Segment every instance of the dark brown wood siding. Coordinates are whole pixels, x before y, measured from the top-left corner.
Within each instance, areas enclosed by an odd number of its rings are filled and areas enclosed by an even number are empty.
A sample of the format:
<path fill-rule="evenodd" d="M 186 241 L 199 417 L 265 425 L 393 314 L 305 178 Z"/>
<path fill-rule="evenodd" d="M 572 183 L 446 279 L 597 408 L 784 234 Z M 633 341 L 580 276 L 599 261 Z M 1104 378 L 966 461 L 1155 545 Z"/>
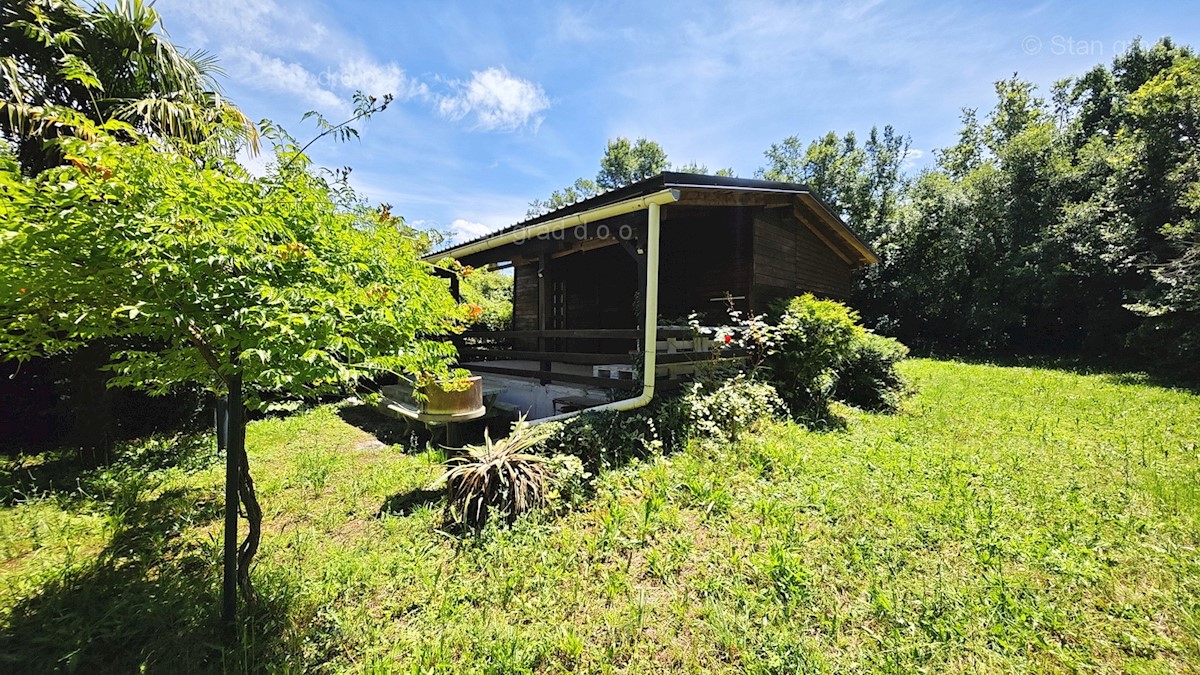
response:
<path fill-rule="evenodd" d="M 756 210 L 753 221 L 753 287 L 752 307 L 755 312 L 765 311 L 773 301 L 807 292 L 826 297 L 846 299 L 851 293 L 851 266 L 834 252 L 786 209 L 764 209 Z"/>
<path fill-rule="evenodd" d="M 714 321 L 726 318 L 724 301 L 712 298 L 723 298 L 727 295 L 749 297 L 752 269 L 752 209 L 748 207 L 718 207 L 671 206 L 664 208 L 660 242 L 659 315 L 670 321 L 684 318 L 693 311 L 702 314 L 704 319 Z M 746 309 L 746 299 L 735 302 L 739 309 Z"/>
<path fill-rule="evenodd" d="M 513 296 L 514 300 L 513 325 L 514 330 L 535 330 L 539 329 L 538 320 L 538 263 L 531 263 L 514 266 L 514 283 Z"/>
<path fill-rule="evenodd" d="M 824 243 L 787 208 L 736 206 L 723 207 L 673 205 L 664 208 L 660 244 L 659 316 L 668 321 L 681 320 L 692 312 L 700 312 L 704 321 L 726 321 L 725 303 L 716 299 L 729 295 L 748 298 L 735 303 L 738 309 L 764 312 L 773 301 L 807 292 L 826 297 L 846 299 L 851 291 L 851 266 Z M 552 259 L 548 278 L 565 282 L 566 302 L 565 328 L 633 328 L 641 321 L 636 310 L 639 292 L 636 264 L 624 248 L 615 245 Z M 538 329 L 538 262 L 514 266 L 514 330 Z"/>

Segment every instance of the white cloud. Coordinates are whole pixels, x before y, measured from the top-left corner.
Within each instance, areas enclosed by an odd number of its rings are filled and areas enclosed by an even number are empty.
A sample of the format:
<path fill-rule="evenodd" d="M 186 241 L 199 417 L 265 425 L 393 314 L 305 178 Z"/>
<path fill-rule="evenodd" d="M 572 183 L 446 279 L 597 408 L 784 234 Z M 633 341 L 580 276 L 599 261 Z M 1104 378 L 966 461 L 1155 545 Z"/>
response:
<path fill-rule="evenodd" d="M 506 69 L 493 67 L 483 71 L 475 71 L 470 82 L 457 85 L 459 90 L 456 95 L 441 97 L 438 106 L 439 112 L 448 119 L 459 120 L 470 115 L 474 117 L 477 129 L 513 131 L 526 126 L 538 127 L 543 118 L 540 113 L 549 107 L 550 103 L 541 87 L 535 83 L 510 75 Z"/>
<path fill-rule="evenodd" d="M 192 42 L 218 54 L 230 77 L 249 87 L 263 92 L 288 95 L 324 112 L 349 112 L 351 93 L 360 90 L 369 95 L 393 94 L 398 100 L 416 100 L 431 105 L 438 114 L 453 120 L 470 120 L 476 129 L 509 131 L 538 126 L 550 102 L 540 85 L 511 75 L 502 66 L 473 72 L 470 81 L 450 81 L 448 92 L 432 93 L 428 85 L 408 75 L 398 63 L 376 61 L 356 35 L 320 22 L 320 10 L 301 3 L 284 5 L 274 0 L 258 0 L 247 5 L 236 0 L 182 0 L 163 11 L 183 19 L 170 25 L 181 25 Z M 432 74 L 431 81 L 446 82 L 443 78 Z"/>
<path fill-rule="evenodd" d="M 279 93 L 292 94 L 312 105 L 325 109 L 346 107 L 346 102 L 321 84 L 320 78 L 297 62 L 286 62 L 279 58 L 266 55 L 252 49 L 233 47 L 223 52 L 230 77 L 257 89 Z"/>
<path fill-rule="evenodd" d="M 380 63 L 370 58 L 354 37 L 330 30 L 301 7 L 290 5 L 283 8 L 273 0 L 259 0 L 248 5 L 232 0 L 191 0 L 180 4 L 177 9 L 190 21 L 189 35 L 203 46 L 218 53 L 229 75 L 258 90 L 293 95 L 308 104 L 324 110 L 349 110 L 349 93 L 360 90 L 369 95 L 394 94 L 399 100 L 428 96 L 427 86 L 408 77 L 403 69 L 394 62 Z"/>
<path fill-rule="evenodd" d="M 428 96 L 428 89 L 426 85 L 408 77 L 403 69 L 394 63 L 381 64 L 367 58 L 355 57 L 343 61 L 337 70 L 327 70 L 321 74 L 322 83 L 349 91 L 359 90 L 369 95 L 393 94 L 397 98 L 402 100 L 416 97 L 423 98 Z"/>
<path fill-rule="evenodd" d="M 450 235 L 450 239 L 451 243 L 457 244 L 477 238 L 495 231 L 497 228 L 490 227 L 481 223 L 473 222 L 460 218 L 450 223 L 448 228 Z"/>
<path fill-rule="evenodd" d="M 908 149 L 905 153 L 902 164 L 904 169 L 911 169 L 924 157 L 925 153 L 923 150 L 917 149 Z"/>
<path fill-rule="evenodd" d="M 191 34 L 198 33 L 196 26 L 204 27 L 203 33 L 221 43 L 251 47 L 268 48 L 284 52 L 298 52 L 312 54 L 326 53 L 331 40 L 337 39 L 323 23 L 312 18 L 305 9 L 292 3 L 283 8 L 274 0 L 256 0 L 250 3 L 239 0 L 182 0 L 169 6 L 156 8 L 165 13 L 178 12 L 190 21 Z M 176 25 L 175 21 L 167 25 Z"/>

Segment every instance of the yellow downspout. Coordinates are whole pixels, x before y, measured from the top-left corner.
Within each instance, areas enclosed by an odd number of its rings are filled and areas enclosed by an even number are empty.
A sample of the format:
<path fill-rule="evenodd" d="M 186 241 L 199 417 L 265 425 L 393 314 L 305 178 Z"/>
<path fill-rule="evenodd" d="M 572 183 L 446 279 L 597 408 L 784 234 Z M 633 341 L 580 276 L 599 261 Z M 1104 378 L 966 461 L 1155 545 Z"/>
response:
<path fill-rule="evenodd" d="M 585 412 L 608 410 L 623 411 L 638 408 L 646 405 L 653 399 L 655 384 L 659 275 L 660 221 L 660 202 L 651 200 L 647 205 L 648 213 L 648 229 L 646 247 L 646 279 L 643 345 L 643 385 L 642 392 L 639 396 L 580 410 L 531 421 L 534 425 L 546 422 L 560 421 L 574 417 Z M 677 199 L 676 194 L 670 201 Z"/>

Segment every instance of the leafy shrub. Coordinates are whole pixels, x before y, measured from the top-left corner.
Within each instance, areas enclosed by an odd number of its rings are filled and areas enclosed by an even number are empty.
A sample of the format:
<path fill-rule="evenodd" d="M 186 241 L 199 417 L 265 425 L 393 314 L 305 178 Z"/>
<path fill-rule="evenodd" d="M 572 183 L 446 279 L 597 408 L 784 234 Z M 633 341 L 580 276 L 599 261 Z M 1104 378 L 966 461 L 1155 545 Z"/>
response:
<path fill-rule="evenodd" d="M 839 370 L 834 397 L 838 400 L 870 411 L 894 411 L 899 405 L 902 395 L 908 387 L 894 366 L 908 355 L 908 348 L 897 340 L 866 331 L 853 345 L 852 352 Z"/>
<path fill-rule="evenodd" d="M 782 309 L 778 329 L 776 349 L 768 356 L 766 363 L 773 383 L 793 416 L 800 421 L 821 423 L 830 420 L 829 402 L 836 399 L 872 410 L 894 410 L 905 387 L 894 365 L 907 355 L 908 349 L 897 341 L 871 333 L 860 325 L 857 312 L 836 301 L 817 299 L 809 293 L 789 301 Z"/>
<path fill-rule="evenodd" d="M 809 293 L 789 301 L 782 312 L 779 324 L 778 347 L 766 360 L 774 384 L 793 416 L 801 420 L 823 419 L 828 416 L 828 406 L 836 388 L 839 370 L 852 358 L 856 344 L 866 331 L 858 324 L 858 314 L 839 302 L 817 299 Z"/>
<path fill-rule="evenodd" d="M 446 521 L 477 529 L 481 528 L 496 511 L 510 524 L 521 514 L 543 505 L 547 498 L 552 470 L 545 458 L 524 452 L 542 443 L 555 431 L 552 427 L 529 425 L 522 417 L 514 426 L 509 436 L 493 443 L 486 431 L 484 446 L 467 446 L 467 455 L 447 460 L 448 469 L 441 479 L 445 481 L 447 492 L 445 515 Z"/>
<path fill-rule="evenodd" d="M 655 413 L 663 406 L 658 405 L 633 411 L 605 411 L 589 412 L 563 422 L 546 444 L 548 452 L 567 454 L 578 457 L 589 470 L 595 472 L 623 464 L 634 458 L 644 458 L 664 453 L 666 446 L 660 435 Z"/>
<path fill-rule="evenodd" d="M 513 297 L 513 277 L 499 272 L 460 266 L 461 292 L 464 300 L 470 308 L 471 315 L 469 319 L 472 328 L 480 330 L 509 330 L 512 325 Z"/>
<path fill-rule="evenodd" d="M 785 405 L 772 385 L 755 380 L 742 372 L 728 379 L 696 382 L 691 385 L 681 401 L 688 414 L 691 434 L 695 437 L 727 442 L 735 441 L 756 423 L 764 419 L 778 417 L 785 409 Z"/>
<path fill-rule="evenodd" d="M 581 460 L 576 456 L 564 454 L 559 454 L 550 458 L 547 463 L 550 474 L 549 483 L 550 489 L 547 495 L 547 500 L 556 503 L 565 508 L 573 508 L 582 504 L 590 490 L 590 479 L 592 474 L 586 470 Z"/>

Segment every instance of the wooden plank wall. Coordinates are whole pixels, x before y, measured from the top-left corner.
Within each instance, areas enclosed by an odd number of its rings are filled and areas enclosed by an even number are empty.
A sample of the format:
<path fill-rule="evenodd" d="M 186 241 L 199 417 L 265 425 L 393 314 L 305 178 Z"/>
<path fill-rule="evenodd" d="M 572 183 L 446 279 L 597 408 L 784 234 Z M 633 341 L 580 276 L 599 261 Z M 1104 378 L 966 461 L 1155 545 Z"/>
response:
<path fill-rule="evenodd" d="M 804 225 L 787 209 L 756 209 L 754 216 L 753 293 L 751 301 L 754 312 L 766 311 L 773 301 L 807 292 L 826 297 L 845 300 L 851 293 L 851 267 Z"/>
<path fill-rule="evenodd" d="M 851 293 L 851 268 L 787 208 L 674 206 L 665 208 L 661 242 L 659 316 L 668 320 L 681 318 L 696 310 L 708 321 L 725 321 L 724 304 L 710 300 L 727 294 L 749 297 L 738 303 L 738 308 L 763 313 L 773 301 L 807 292 L 845 300 Z M 640 321 L 633 310 L 638 292 L 634 262 L 619 245 L 557 258 L 550 264 L 553 277 L 567 280 L 567 328 L 634 328 Z M 527 263 L 514 266 L 514 330 L 538 329 L 538 263 Z"/>
<path fill-rule="evenodd" d="M 539 265 L 536 261 L 522 264 L 514 265 L 513 312 L 513 330 L 537 330 L 539 326 L 538 309 L 539 297 L 538 278 L 537 274 Z M 514 348 L 519 349 L 529 350 L 538 348 L 538 343 L 536 339 L 522 338 L 514 341 Z"/>
<path fill-rule="evenodd" d="M 513 330 L 538 330 L 538 264 L 534 262 L 514 266 L 514 284 L 513 295 L 514 301 Z"/>
<path fill-rule="evenodd" d="M 749 297 L 752 269 L 752 209 L 748 207 L 669 206 L 665 207 L 661 235 L 659 315 L 667 320 L 681 319 L 693 311 L 702 313 L 702 320 L 719 322 L 727 319 L 725 302 L 711 300 L 727 295 Z M 746 310 L 746 300 L 737 301 L 737 308 Z"/>

